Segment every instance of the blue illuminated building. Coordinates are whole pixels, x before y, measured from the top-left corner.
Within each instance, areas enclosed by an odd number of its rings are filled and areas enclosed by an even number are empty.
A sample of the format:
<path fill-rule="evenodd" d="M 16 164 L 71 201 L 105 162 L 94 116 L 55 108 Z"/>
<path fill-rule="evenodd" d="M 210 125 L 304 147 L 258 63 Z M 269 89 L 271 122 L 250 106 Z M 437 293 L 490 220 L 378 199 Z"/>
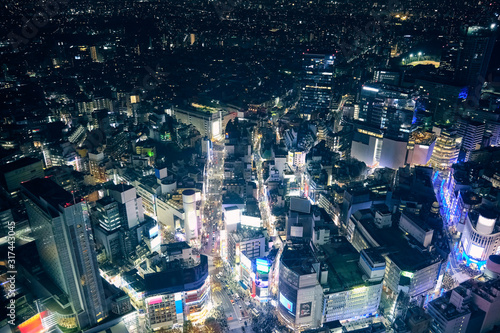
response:
<path fill-rule="evenodd" d="M 468 214 L 458 250 L 461 251 L 461 258 L 465 261 L 468 266 L 474 264 L 480 269 L 485 265 L 489 256 L 500 252 L 500 228 L 497 217 L 499 214 L 490 207 L 483 206 L 478 209 Z"/>

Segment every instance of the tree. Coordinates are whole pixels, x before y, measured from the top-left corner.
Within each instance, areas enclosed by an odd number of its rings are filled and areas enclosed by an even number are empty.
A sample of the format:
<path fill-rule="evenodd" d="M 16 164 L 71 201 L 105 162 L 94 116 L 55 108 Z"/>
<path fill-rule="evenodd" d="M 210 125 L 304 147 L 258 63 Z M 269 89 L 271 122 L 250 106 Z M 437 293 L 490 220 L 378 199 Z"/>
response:
<path fill-rule="evenodd" d="M 223 331 L 223 330 L 220 324 L 215 318 L 211 317 L 210 317 L 206 319 L 204 324 L 205 330 L 206 333 L 219 333 Z"/>
<path fill-rule="evenodd" d="M 213 281 L 211 285 L 212 287 L 212 292 L 218 292 L 222 290 L 222 286 L 219 281 L 214 281 L 214 283 Z"/>
<path fill-rule="evenodd" d="M 220 256 L 218 255 L 214 257 L 213 260 L 214 267 L 215 267 L 217 272 L 220 272 L 220 270 L 223 266 L 223 262 Z"/>
<path fill-rule="evenodd" d="M 175 237 L 175 233 L 167 230 L 163 233 L 163 243 L 171 243 L 176 242 Z"/>

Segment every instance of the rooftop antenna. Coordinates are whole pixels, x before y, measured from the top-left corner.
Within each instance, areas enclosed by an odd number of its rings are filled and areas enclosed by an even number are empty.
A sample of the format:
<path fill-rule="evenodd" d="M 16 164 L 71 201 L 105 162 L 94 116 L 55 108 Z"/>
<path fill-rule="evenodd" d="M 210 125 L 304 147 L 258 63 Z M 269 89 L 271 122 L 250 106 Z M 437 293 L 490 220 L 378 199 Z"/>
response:
<path fill-rule="evenodd" d="M 74 191 L 73 190 L 71 191 L 73 199 L 73 202 L 76 206 L 76 199 L 75 201 Z"/>

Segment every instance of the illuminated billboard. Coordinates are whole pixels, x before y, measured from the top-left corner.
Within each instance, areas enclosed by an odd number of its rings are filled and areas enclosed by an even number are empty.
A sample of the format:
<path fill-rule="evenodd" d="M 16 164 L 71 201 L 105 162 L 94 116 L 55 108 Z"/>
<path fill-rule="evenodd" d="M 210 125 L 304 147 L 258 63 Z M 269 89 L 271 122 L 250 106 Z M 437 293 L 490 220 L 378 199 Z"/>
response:
<path fill-rule="evenodd" d="M 221 135 L 221 128 L 219 122 L 219 120 L 215 120 L 217 121 L 212 122 L 212 137 L 217 137 Z"/>
<path fill-rule="evenodd" d="M 293 313 L 293 303 L 288 300 L 281 292 L 280 295 L 280 302 L 289 312 Z"/>
<path fill-rule="evenodd" d="M 248 269 L 251 269 L 251 263 L 250 259 L 248 259 L 242 252 L 240 255 L 240 261 L 241 265 Z"/>
<path fill-rule="evenodd" d="M 18 328 L 21 333 L 37 333 L 45 331 L 45 329 L 42 323 L 42 318 L 46 316 L 47 315 L 47 311 L 43 311 L 43 312 L 37 314 L 19 325 Z"/>
<path fill-rule="evenodd" d="M 475 244 L 471 244 L 469 254 L 469 256 L 475 259 L 481 259 L 484 251 L 484 248 L 476 245 Z"/>
<path fill-rule="evenodd" d="M 261 259 L 256 259 L 256 261 L 257 271 L 263 273 L 269 273 L 269 267 L 270 265 L 267 260 Z"/>
<path fill-rule="evenodd" d="M 242 215 L 241 218 L 241 225 L 248 226 L 246 227 L 260 228 L 262 225 L 262 220 L 258 217 L 249 216 L 245 215 Z"/>
<path fill-rule="evenodd" d="M 181 293 L 176 293 L 174 297 L 176 310 L 176 314 L 182 314 L 183 312 L 182 297 Z"/>
<path fill-rule="evenodd" d="M 150 229 L 149 232 L 149 237 L 150 239 L 156 237 L 158 235 L 159 231 L 159 227 L 160 226 L 156 225 Z"/>
<path fill-rule="evenodd" d="M 304 303 L 300 304 L 300 312 L 299 317 L 306 317 L 311 315 L 312 302 L 306 302 L 308 303 Z"/>
<path fill-rule="evenodd" d="M 403 276 L 410 278 L 410 279 L 413 278 L 414 274 L 410 272 L 404 271 L 402 271 L 401 274 Z"/>
<path fill-rule="evenodd" d="M 154 237 L 156 238 L 151 239 L 151 243 L 150 241 L 151 247 L 151 251 L 153 251 L 161 246 L 161 237 L 159 236 Z"/>
<path fill-rule="evenodd" d="M 152 297 L 147 300 L 148 305 L 152 305 L 157 304 L 162 302 L 162 296 L 155 296 L 157 297 Z"/>
<path fill-rule="evenodd" d="M 224 214 L 224 218 L 226 225 L 231 225 L 236 224 L 241 222 L 241 210 L 236 206 L 226 207 Z"/>

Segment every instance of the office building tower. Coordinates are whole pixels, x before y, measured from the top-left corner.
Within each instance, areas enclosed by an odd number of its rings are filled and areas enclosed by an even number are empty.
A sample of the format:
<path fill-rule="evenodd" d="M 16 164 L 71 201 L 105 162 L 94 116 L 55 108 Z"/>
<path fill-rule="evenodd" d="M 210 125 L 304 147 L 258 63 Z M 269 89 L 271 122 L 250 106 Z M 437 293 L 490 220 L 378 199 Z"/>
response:
<path fill-rule="evenodd" d="M 404 88 L 377 83 L 368 85 L 364 85 L 361 90 L 358 116 L 356 120 L 365 125 L 376 130 L 384 130 L 385 134 L 384 137 L 389 137 L 392 139 L 397 139 L 408 140 L 410 134 L 414 128 L 413 124 L 416 114 L 416 96 L 411 89 Z"/>
<path fill-rule="evenodd" d="M 313 54 L 307 53 L 303 55 L 302 62 L 303 77 L 301 87 L 301 95 L 299 105 L 300 114 L 303 118 L 310 119 L 313 114 L 324 115 L 329 112 L 330 105 L 332 100 L 333 92 L 333 70 L 335 59 L 333 55 L 321 54 Z"/>
<path fill-rule="evenodd" d="M 121 224 L 120 212 L 119 211 L 118 203 L 110 197 L 105 197 L 96 202 L 96 207 L 99 225 L 103 229 L 110 232 L 120 228 Z"/>
<path fill-rule="evenodd" d="M 448 170 L 451 166 L 457 162 L 462 141 L 462 137 L 461 137 L 454 131 L 449 131 L 443 130 L 437 138 L 435 144 L 433 152 L 430 160 L 430 164 L 434 169 L 443 170 Z"/>
<path fill-rule="evenodd" d="M 459 58 L 457 62 L 457 81 L 462 84 L 472 87 L 483 84 L 486 78 L 486 74 L 496 38 L 496 34 L 497 24 L 492 24 L 485 26 L 474 26 L 464 27 L 461 32 L 461 42 L 459 54 Z M 472 96 L 478 100 L 480 96 Z"/>
<path fill-rule="evenodd" d="M 323 288 L 324 298 L 322 323 L 338 320 L 353 320 L 376 315 L 380 303 L 385 267 L 385 259 L 375 251 L 369 250 L 364 250 L 360 253 L 343 237 L 338 237 L 333 243 L 320 246 L 320 253 L 324 253 L 327 269 L 321 272 L 320 282 Z"/>
<path fill-rule="evenodd" d="M 431 332 L 436 333 L 462 333 L 466 332 L 471 316 L 471 311 L 470 304 L 472 300 L 471 291 L 461 286 L 437 299 L 430 302 L 428 306 L 428 314 L 432 317 Z"/>
<path fill-rule="evenodd" d="M 245 255 L 248 259 L 252 259 L 264 257 L 266 253 L 266 241 L 262 229 L 253 230 L 250 228 L 238 228 L 238 230 L 227 234 L 227 247 L 228 261 L 232 266 L 239 265 L 241 261 L 240 256 L 241 253 Z"/>
<path fill-rule="evenodd" d="M 439 67 L 439 71 L 440 75 L 450 80 L 450 81 L 454 81 L 457 75 L 460 50 L 461 47 L 460 42 L 457 38 L 456 40 L 449 40 L 443 47 L 441 55 L 441 59 Z"/>
<path fill-rule="evenodd" d="M 407 150 L 406 163 L 411 166 L 416 165 L 425 165 L 429 162 L 433 152 L 436 139 L 436 135 L 430 132 L 414 131 L 411 136 L 407 146 Z"/>
<path fill-rule="evenodd" d="M 117 202 L 120 214 L 122 221 L 122 226 L 126 229 L 131 229 L 135 227 L 144 221 L 144 211 L 142 203 L 142 197 L 137 196 L 137 192 L 135 188 L 130 185 L 121 184 L 117 185 L 112 185 L 108 187 L 109 195 L 111 197 Z"/>
<path fill-rule="evenodd" d="M 465 227 L 467 217 L 471 211 L 475 210 L 475 209 L 479 208 L 482 202 L 482 197 L 477 194 L 471 190 L 459 190 L 457 201 L 457 207 L 453 222 L 458 232 L 462 233 Z"/>
<path fill-rule="evenodd" d="M 202 137 L 207 137 L 211 139 L 217 139 L 221 138 L 223 128 L 225 128 L 224 123 L 226 119 L 225 114 L 219 109 L 213 108 L 208 106 L 206 107 L 199 105 L 182 108 L 175 108 L 173 114 L 178 121 L 187 124 L 193 125 L 200 133 Z"/>
<path fill-rule="evenodd" d="M 97 243 L 103 246 L 106 254 L 106 258 L 114 263 L 115 261 L 122 256 L 121 242 L 119 230 L 122 224 L 122 219 L 120 214 L 119 205 L 112 197 L 105 197 L 95 202 L 97 203 L 95 209 L 96 213 L 95 216 L 97 220 L 98 226 L 95 227 L 94 234 Z"/>
<path fill-rule="evenodd" d="M 418 87 L 419 93 L 425 105 L 426 113 L 419 112 L 417 115 L 417 125 L 429 130 L 432 126 L 432 121 L 441 124 L 449 124 L 455 119 L 456 115 L 455 111 L 462 94 L 467 91 L 463 86 L 449 81 L 434 80 L 416 79 L 415 82 L 415 86 Z M 423 117 L 423 122 L 419 119 Z"/>
<path fill-rule="evenodd" d="M 145 288 L 146 324 L 150 330 L 167 329 L 183 326 L 184 321 L 188 320 L 195 324 L 203 323 L 206 318 L 211 307 L 210 298 L 210 277 L 208 273 L 208 261 L 207 256 L 194 254 L 192 250 L 186 242 L 180 242 L 162 245 L 162 252 L 166 255 L 160 258 L 151 267 L 156 272 L 144 275 Z"/>
<path fill-rule="evenodd" d="M 22 192 L 25 196 L 27 213 L 29 218 L 31 229 L 35 238 L 42 266 L 53 282 L 68 298 L 71 304 L 74 319 L 80 328 L 92 327 L 107 317 L 107 311 L 101 279 L 99 273 L 92 235 L 87 205 L 83 199 L 76 198 L 51 180 L 46 178 L 38 178 L 22 184 Z"/>
<path fill-rule="evenodd" d="M 287 326 L 295 330 L 302 330 L 306 328 L 316 328 L 321 325 L 323 293 L 319 280 L 321 272 L 320 269 L 321 264 L 316 258 L 311 247 L 307 244 L 290 244 L 285 247 L 280 258 L 278 292 L 278 318 Z"/>
<path fill-rule="evenodd" d="M 45 176 L 44 175 L 43 170 L 43 165 L 41 160 L 29 157 L 25 157 L 10 163 L 0 166 L 0 183 L 5 190 L 10 193 L 17 191 L 20 187 L 21 182 L 22 182 Z"/>
<path fill-rule="evenodd" d="M 431 332 L 435 333 L 476 332 L 481 333 L 492 332 L 496 332 L 500 321 L 500 280 L 498 277 L 491 279 L 473 279 L 465 281 L 456 288 L 446 293 L 441 297 L 429 303 L 427 310 L 429 315 L 432 317 Z"/>
<path fill-rule="evenodd" d="M 470 332 L 478 332 L 482 333 L 491 332 L 495 332 L 500 324 L 500 278 L 484 281 L 468 280 L 462 284 L 467 290 L 471 290 L 472 298 L 473 303 L 484 316 L 479 316 L 478 320 L 470 327 Z"/>
<path fill-rule="evenodd" d="M 10 206 L 8 203 L 0 198 L 0 239 L 6 236 L 8 236 L 9 232 L 9 226 L 12 227 L 14 220 Z"/>
<path fill-rule="evenodd" d="M 458 135 L 462 137 L 461 155 L 460 161 L 467 162 L 469 159 L 471 152 L 480 149 L 485 131 L 485 124 L 481 122 L 475 121 L 470 119 L 460 118 L 457 123 L 457 131 Z"/>

